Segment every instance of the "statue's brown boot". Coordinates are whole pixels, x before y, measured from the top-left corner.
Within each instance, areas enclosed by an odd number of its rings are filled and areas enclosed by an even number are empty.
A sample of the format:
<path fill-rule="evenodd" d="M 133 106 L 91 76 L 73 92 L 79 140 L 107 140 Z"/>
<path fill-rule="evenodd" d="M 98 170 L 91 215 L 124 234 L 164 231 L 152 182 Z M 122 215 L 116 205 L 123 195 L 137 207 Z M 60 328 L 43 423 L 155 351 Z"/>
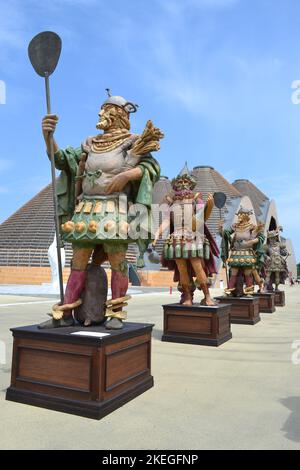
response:
<path fill-rule="evenodd" d="M 245 286 L 244 292 L 246 296 L 252 296 L 253 292 L 254 294 L 254 289 L 253 276 L 251 275 L 246 275 L 245 278 L 245 282 L 246 288 Z"/>
<path fill-rule="evenodd" d="M 236 290 L 237 276 L 235 275 L 231 275 L 228 284 L 228 286 L 225 290 L 225 294 L 229 296 L 233 295 L 234 291 Z"/>
<path fill-rule="evenodd" d="M 52 314 L 53 318 L 49 321 L 41 323 L 37 328 L 43 329 L 65 327 L 73 326 L 75 322 L 72 315 L 72 310 L 81 303 L 80 296 L 85 286 L 87 274 L 87 271 L 71 270 L 71 273 L 69 277 L 65 292 L 63 305 L 57 304 L 53 306 L 52 310 Z"/>
<path fill-rule="evenodd" d="M 53 319 L 44 322 L 38 325 L 38 328 L 41 329 L 49 329 L 63 327 L 68 327 L 73 326 L 75 322 L 74 321 L 72 315 L 71 317 L 66 319 L 62 318 L 58 320 Z"/>
<path fill-rule="evenodd" d="M 211 306 L 215 306 L 216 304 L 216 302 L 211 298 L 208 286 L 206 283 L 201 283 L 200 286 L 202 290 L 204 295 L 204 299 L 201 301 L 201 305 Z"/>
<path fill-rule="evenodd" d="M 128 282 L 129 282 L 128 278 L 127 273 L 125 274 L 120 271 L 116 271 L 112 270 L 111 282 L 112 300 L 119 299 L 126 299 L 126 295 L 128 288 Z M 112 315 L 106 315 L 108 318 L 105 324 L 105 328 L 113 330 L 122 329 L 123 327 L 123 323 L 122 319 L 126 318 L 126 314 L 123 316 L 122 307 L 122 301 L 117 308 L 111 307 L 112 311 Z"/>
<path fill-rule="evenodd" d="M 188 306 L 192 306 L 193 304 L 193 293 L 189 285 L 182 285 L 182 294 L 180 303 L 183 305 Z"/>

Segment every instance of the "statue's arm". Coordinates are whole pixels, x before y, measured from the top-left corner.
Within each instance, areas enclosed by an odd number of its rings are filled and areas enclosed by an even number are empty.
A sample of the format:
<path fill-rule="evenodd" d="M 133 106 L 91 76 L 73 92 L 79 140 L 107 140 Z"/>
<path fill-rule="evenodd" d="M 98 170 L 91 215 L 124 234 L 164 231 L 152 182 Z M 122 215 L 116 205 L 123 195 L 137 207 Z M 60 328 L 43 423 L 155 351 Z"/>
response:
<path fill-rule="evenodd" d="M 157 230 L 154 237 L 153 246 L 155 246 L 157 242 L 161 237 L 166 230 L 169 229 L 170 231 L 170 217 L 165 217 L 160 225 Z M 166 214 L 163 215 L 166 216 Z"/>
<path fill-rule="evenodd" d="M 120 192 L 125 187 L 127 183 L 137 181 L 142 181 L 146 172 L 147 172 L 152 185 L 159 179 L 160 173 L 160 167 L 158 163 L 151 155 L 152 154 L 148 154 L 140 157 L 138 162 L 136 166 L 130 169 L 127 169 L 114 177 L 108 187 L 106 192 L 109 194 L 115 192 Z"/>
<path fill-rule="evenodd" d="M 45 116 L 44 117 L 42 121 L 42 131 L 46 146 L 47 152 L 49 155 L 50 153 L 50 146 L 51 134 L 53 135 L 56 129 L 56 127 L 58 120 L 58 116 L 54 114 L 49 114 Z M 59 147 L 56 141 L 53 136 L 53 140 L 54 152 L 55 154 L 59 149 Z"/>
<path fill-rule="evenodd" d="M 139 180 L 141 179 L 143 174 L 141 168 L 137 166 L 137 167 L 124 171 L 120 173 L 113 178 L 111 182 L 108 186 L 106 191 L 108 195 L 109 194 L 116 192 L 121 192 L 123 189 L 129 182 Z"/>
<path fill-rule="evenodd" d="M 75 165 L 79 162 L 82 151 L 81 147 L 77 148 L 69 147 L 64 150 L 59 148 L 59 146 L 53 136 L 53 145 L 54 153 L 55 167 L 59 170 L 68 170 L 70 158 L 74 161 Z M 48 158 L 50 158 L 50 144 L 51 134 L 53 135 L 55 131 L 58 120 L 58 116 L 54 115 L 46 115 L 42 121 L 42 128 L 43 136 L 45 141 Z"/>
<path fill-rule="evenodd" d="M 209 194 L 207 199 L 204 211 L 204 221 L 206 222 L 209 218 L 212 212 L 214 206 L 214 202 L 213 195 L 211 194 Z"/>

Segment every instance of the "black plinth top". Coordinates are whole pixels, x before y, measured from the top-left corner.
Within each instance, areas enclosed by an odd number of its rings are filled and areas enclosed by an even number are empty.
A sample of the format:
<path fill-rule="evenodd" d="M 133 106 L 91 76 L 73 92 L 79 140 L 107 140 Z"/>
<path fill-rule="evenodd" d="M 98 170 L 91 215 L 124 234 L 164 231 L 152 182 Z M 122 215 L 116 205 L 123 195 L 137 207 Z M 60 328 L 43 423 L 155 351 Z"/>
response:
<path fill-rule="evenodd" d="M 252 295 L 254 296 L 275 296 L 275 292 L 257 292 Z"/>
<path fill-rule="evenodd" d="M 191 306 L 185 305 L 183 305 L 179 303 L 175 303 L 171 304 L 167 304 L 163 305 L 163 308 L 168 308 L 176 310 L 181 310 L 183 309 L 208 311 L 212 312 L 216 312 L 223 309 L 227 309 L 228 308 L 228 304 L 226 304 L 218 303 L 212 306 L 209 306 L 203 305 L 199 303 L 195 303 Z"/>
<path fill-rule="evenodd" d="M 222 303 L 222 301 L 226 302 L 259 302 L 259 300 L 257 296 L 256 297 L 250 296 L 235 297 L 227 296 L 219 296 L 214 298 Z"/>
<path fill-rule="evenodd" d="M 14 337 L 20 337 L 24 338 L 29 337 L 37 339 L 54 341 L 67 343 L 86 344 L 94 345 L 97 344 L 100 346 L 144 334 L 144 333 L 151 332 L 154 324 L 124 322 L 124 327 L 120 330 L 108 330 L 103 326 L 94 326 L 86 327 L 79 325 L 69 327 L 45 329 L 39 329 L 37 325 L 32 325 L 21 327 L 11 328 Z M 101 337 L 76 335 L 71 333 L 79 332 L 80 331 L 87 332 L 104 333 L 109 335 Z"/>

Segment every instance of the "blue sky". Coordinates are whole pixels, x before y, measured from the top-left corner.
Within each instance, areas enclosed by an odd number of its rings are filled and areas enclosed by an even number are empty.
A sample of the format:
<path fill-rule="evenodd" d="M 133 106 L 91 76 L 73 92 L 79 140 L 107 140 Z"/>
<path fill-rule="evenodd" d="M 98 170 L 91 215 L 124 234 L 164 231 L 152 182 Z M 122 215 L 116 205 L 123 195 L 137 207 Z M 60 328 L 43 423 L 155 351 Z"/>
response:
<path fill-rule="evenodd" d="M 147 119 L 151 120 L 166 133 L 158 155 L 163 173 L 171 177 L 177 174 L 186 159 L 190 167 L 205 164 L 213 166 L 231 182 L 237 178 L 248 178 L 270 197 L 276 200 L 279 217 L 286 236 L 292 238 L 300 260 L 299 174 L 300 166 L 300 106 L 292 103 L 292 82 L 300 79 L 300 51 L 299 30 L 300 2 L 295 0 L 93 0 L 0 0 L 0 79 L 6 83 L 6 105 L 0 104 L 0 223 L 50 181 L 50 171 L 40 131 L 40 120 L 45 111 L 43 81 L 34 73 L 27 56 L 27 46 L 33 36 L 43 30 L 55 30 L 63 39 L 63 49 L 60 62 L 52 80 L 52 104 L 60 119 L 56 135 L 60 146 L 77 145 L 87 136 L 94 133 L 99 105 L 105 98 L 105 88 L 110 87 L 114 94 L 120 94 L 140 105 L 138 113 L 132 117 L 132 130 L 141 132 Z"/>

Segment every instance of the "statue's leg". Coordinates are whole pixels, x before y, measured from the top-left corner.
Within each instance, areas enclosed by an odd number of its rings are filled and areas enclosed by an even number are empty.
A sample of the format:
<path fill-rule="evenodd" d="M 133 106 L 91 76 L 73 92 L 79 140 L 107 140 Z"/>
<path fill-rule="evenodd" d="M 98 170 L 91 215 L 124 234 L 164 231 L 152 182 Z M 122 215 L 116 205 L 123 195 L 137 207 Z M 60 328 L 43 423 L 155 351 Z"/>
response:
<path fill-rule="evenodd" d="M 257 269 L 254 269 L 253 272 L 253 274 L 255 281 L 259 287 L 259 292 L 263 292 L 264 290 L 264 282 L 263 278 L 260 277 L 258 272 Z"/>
<path fill-rule="evenodd" d="M 203 303 L 208 306 L 214 306 L 215 304 L 214 300 L 211 298 L 209 290 L 207 281 L 207 277 L 203 268 L 202 264 L 202 260 L 199 258 L 191 258 L 190 261 L 195 272 L 197 280 L 202 290 L 204 295 L 204 299 Z"/>
<path fill-rule="evenodd" d="M 228 295 L 232 294 L 235 291 L 237 282 L 237 277 L 239 269 L 237 268 L 232 267 L 231 269 L 230 276 L 227 289 L 225 289 L 225 293 Z"/>
<path fill-rule="evenodd" d="M 178 268 L 179 272 L 181 288 L 182 288 L 182 300 L 180 303 L 183 305 L 187 305 L 191 306 L 193 303 L 193 297 L 190 284 L 190 279 L 187 268 L 187 264 L 186 260 L 182 259 L 176 259 L 176 264 Z"/>
<path fill-rule="evenodd" d="M 280 273 L 281 272 L 277 271 L 275 273 L 275 290 L 277 291 L 279 287 L 280 281 Z"/>
<path fill-rule="evenodd" d="M 273 290 L 272 286 L 270 286 L 271 274 L 269 271 L 267 271 L 265 281 L 265 288 L 267 292 L 272 292 Z"/>
<path fill-rule="evenodd" d="M 254 290 L 254 286 L 253 271 L 251 268 L 244 270 L 245 283 L 245 287 L 246 286 L 244 290 L 245 294 L 249 295 L 253 294 Z"/>
<path fill-rule="evenodd" d="M 106 328 L 111 329 L 119 329 L 123 328 L 122 320 L 126 319 L 126 312 L 122 310 L 122 303 L 126 302 L 126 295 L 128 288 L 129 279 L 128 278 L 128 269 L 126 259 L 126 248 L 121 249 L 121 246 L 119 251 L 112 251 L 108 252 L 108 259 L 110 263 L 111 267 L 111 284 L 112 300 L 117 305 L 114 309 L 113 305 L 107 312 L 106 315 L 108 319 L 106 323 Z M 118 306 L 117 298 L 120 301 Z"/>
<path fill-rule="evenodd" d="M 195 289 L 196 291 L 196 286 L 193 280 L 191 280 L 189 286 L 189 290 L 184 291 L 180 282 L 178 284 L 177 288 L 178 290 L 181 294 L 179 303 L 182 304 L 186 301 L 186 295 L 188 291 L 188 296 L 191 296 L 192 303 L 193 303 L 194 295 Z"/>
<path fill-rule="evenodd" d="M 81 303 L 80 295 L 82 292 L 85 286 L 87 275 L 86 268 L 93 249 L 92 247 L 86 248 L 81 248 L 74 246 L 73 249 L 73 255 L 70 275 L 67 284 L 64 296 L 64 301 L 62 305 L 58 304 L 54 305 L 52 311 L 53 319 L 48 322 L 43 323 L 39 326 L 41 329 L 59 327 L 68 326 L 72 326 L 74 322 L 72 314 L 74 308 Z"/>
<path fill-rule="evenodd" d="M 96 265 L 97 266 L 101 266 L 104 262 L 108 260 L 108 257 L 106 252 L 104 251 L 103 246 L 104 245 L 100 244 L 95 246 L 92 256 L 92 264 Z"/>

